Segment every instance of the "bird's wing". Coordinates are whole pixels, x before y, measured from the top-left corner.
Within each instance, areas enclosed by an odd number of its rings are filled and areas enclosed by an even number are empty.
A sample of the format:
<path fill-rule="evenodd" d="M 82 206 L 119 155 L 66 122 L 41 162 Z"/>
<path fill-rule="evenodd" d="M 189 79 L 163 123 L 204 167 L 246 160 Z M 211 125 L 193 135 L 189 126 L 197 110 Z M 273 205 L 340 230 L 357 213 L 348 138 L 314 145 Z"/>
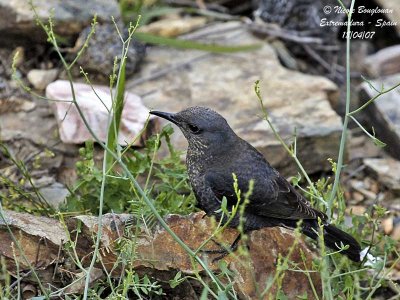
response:
<path fill-rule="evenodd" d="M 312 208 L 308 201 L 299 193 L 291 185 L 288 181 L 274 170 L 263 176 L 256 176 L 254 183 L 253 191 L 249 198 L 249 202 L 246 207 L 246 211 L 255 215 L 281 219 L 290 219 L 294 220 L 303 219 L 317 219 L 318 217 L 324 220 L 328 218 L 325 214 Z M 212 190 L 218 199 L 222 200 L 223 196 L 227 198 L 228 206 L 236 205 L 238 201 L 233 186 L 233 177 L 227 172 L 209 171 L 205 176 L 206 183 Z M 238 181 L 238 188 L 241 190 L 242 198 L 248 190 L 251 177 L 246 170 L 242 170 L 236 174 Z"/>

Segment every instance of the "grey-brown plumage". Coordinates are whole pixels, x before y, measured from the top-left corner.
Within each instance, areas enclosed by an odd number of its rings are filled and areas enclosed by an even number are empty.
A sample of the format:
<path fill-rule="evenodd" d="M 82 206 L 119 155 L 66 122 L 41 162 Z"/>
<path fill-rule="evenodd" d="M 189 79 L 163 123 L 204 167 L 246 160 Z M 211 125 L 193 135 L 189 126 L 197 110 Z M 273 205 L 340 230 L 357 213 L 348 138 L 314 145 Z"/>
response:
<path fill-rule="evenodd" d="M 302 220 L 302 232 L 312 238 L 317 240 L 318 224 L 320 218 L 324 224 L 324 239 L 327 246 L 336 250 L 341 243 L 350 247 L 342 252 L 355 262 L 360 260 L 360 247 L 356 240 L 346 233 L 327 223 L 327 215 L 311 207 L 308 201 L 292 187 L 290 183 L 275 170 L 255 148 L 235 134 L 223 117 L 211 109 L 203 107 L 190 107 L 176 114 L 156 111 L 150 113 L 166 119 L 177 125 L 181 130 L 189 143 L 186 161 L 190 182 L 198 202 L 198 206 L 208 214 L 220 217 L 219 211 L 223 197 L 226 197 L 229 208 L 237 204 L 237 198 L 234 191 L 233 182 L 233 173 L 237 176 L 239 189 L 244 193 L 248 191 L 250 179 L 254 181 L 254 186 L 244 213 L 244 230 L 249 231 L 272 226 L 280 226 L 295 228 L 298 221 Z M 229 225 L 236 228 L 240 220 L 237 216 Z"/>

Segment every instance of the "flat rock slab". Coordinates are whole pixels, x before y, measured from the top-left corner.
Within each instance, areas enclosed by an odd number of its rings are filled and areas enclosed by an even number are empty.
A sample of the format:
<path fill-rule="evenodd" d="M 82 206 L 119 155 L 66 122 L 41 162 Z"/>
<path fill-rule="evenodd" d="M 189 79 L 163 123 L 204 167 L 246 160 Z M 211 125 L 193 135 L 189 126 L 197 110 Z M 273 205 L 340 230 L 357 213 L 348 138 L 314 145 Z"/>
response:
<path fill-rule="evenodd" d="M 293 231 L 282 228 L 264 228 L 249 234 L 249 239 L 246 244 L 249 250 L 248 257 L 229 255 L 223 259 L 234 275 L 234 286 L 242 299 L 268 299 L 272 295 L 276 295 L 278 291 L 277 285 L 273 284 L 266 296 L 261 296 L 260 291 L 264 290 L 271 275 L 276 272 L 276 265 L 279 255 L 287 256 L 296 239 Z M 144 237 L 138 240 L 138 259 L 135 263 L 137 269 L 145 268 L 160 271 L 180 270 L 186 274 L 194 274 L 195 268 L 192 261 L 185 251 L 179 246 L 163 228 L 159 227 L 152 236 Z M 166 220 L 171 229 L 192 249 L 197 249 L 209 237 L 214 227 L 210 218 L 204 218 L 204 212 L 199 212 L 188 216 L 170 215 Z M 292 299 L 307 292 L 308 299 L 314 299 L 310 284 L 305 275 L 297 272 L 287 271 L 282 283 L 282 290 L 288 299 Z M 308 249 L 301 239 L 290 257 L 292 261 L 309 269 L 314 254 Z M 234 229 L 229 228 L 223 231 L 221 239 L 214 240 L 229 246 L 239 233 Z M 205 254 L 201 257 L 208 263 L 211 270 L 218 271 L 218 263 L 212 260 L 220 254 Z M 318 276 L 313 276 L 312 280 L 319 294 L 321 288 Z M 203 249 L 220 249 L 211 240 Z M 301 251 L 305 254 L 306 260 L 305 266 L 302 262 Z"/>
<path fill-rule="evenodd" d="M 0 236 L 2 243 L 0 243 L 0 258 L 4 258 L 9 272 L 16 272 L 16 259 L 21 270 L 29 270 L 29 265 L 47 268 L 61 258 L 59 254 L 59 248 L 62 243 L 68 240 L 67 235 L 62 226 L 57 220 L 44 217 L 39 217 L 28 214 L 11 211 L 2 211 L 0 218 Z M 12 237 L 8 229 L 15 235 L 15 241 Z"/>
<path fill-rule="evenodd" d="M 127 83 L 131 91 L 143 96 L 143 101 L 147 107 L 158 110 L 177 112 L 189 106 L 197 105 L 210 107 L 222 114 L 237 133 L 263 153 L 272 164 L 285 174 L 297 172 L 294 164 L 277 141 L 267 123 L 262 120 L 262 112 L 254 91 L 254 82 L 259 79 L 266 107 L 269 112 L 271 120 L 285 140 L 292 140 L 293 134 L 297 128 L 297 142 L 298 155 L 309 173 L 330 169 L 327 158 L 335 158 L 338 152 L 339 140 L 342 126 L 340 118 L 331 107 L 329 101 L 336 102 L 338 95 L 338 90 L 334 83 L 322 77 L 307 75 L 289 70 L 282 67 L 272 47 L 250 34 L 241 23 L 230 22 L 211 26 L 190 35 L 192 37 L 207 37 L 207 41 L 222 44 L 262 44 L 261 48 L 254 51 L 229 54 L 213 54 L 190 50 L 178 50 L 169 48 L 155 47 L 150 49 L 139 76 Z M 184 149 L 186 143 L 181 133 L 175 135 L 175 144 Z"/>
<path fill-rule="evenodd" d="M 98 220 L 96 216 L 79 216 L 68 219 L 65 224 L 60 224 L 58 220 L 5 210 L 5 219 L 0 218 L 0 239 L 5 242 L 0 245 L 0 257 L 6 257 L 8 271 L 16 272 L 16 268 L 14 258 L 18 260 L 21 272 L 29 269 L 28 264 L 39 266 L 36 270 L 41 278 L 47 278 L 54 285 L 51 279 L 60 274 L 55 274 L 54 267 L 58 266 L 57 272 L 62 269 L 73 273 L 77 271 L 63 260 L 68 256 L 63 246 L 70 238 L 76 241 L 76 253 L 84 267 L 88 267 L 92 255 L 94 238 L 98 230 Z M 126 214 L 105 214 L 102 220 L 102 237 L 100 245 L 101 264 L 97 262 L 96 267 L 101 270 L 105 267 L 111 276 L 118 278 L 122 268 L 132 268 L 139 273 L 143 273 L 165 282 L 174 278 L 178 271 L 182 271 L 183 275 L 192 275 L 197 272 L 207 281 L 207 277 L 198 264 L 194 263 L 178 243 L 159 224 L 150 230 L 144 227 L 137 228 L 134 223 L 130 230 L 125 225 L 130 216 Z M 270 278 L 274 276 L 279 255 L 288 256 L 291 246 L 295 247 L 290 258 L 298 268 L 310 270 L 314 255 L 301 239 L 297 239 L 293 231 L 281 228 L 265 228 L 249 234 L 247 243 L 249 251 L 247 256 L 230 254 L 223 259 L 231 273 L 230 277 L 241 299 L 267 299 L 279 291 L 275 283 L 264 296 L 260 296 Z M 212 233 L 216 224 L 202 212 L 187 216 L 171 215 L 166 217 L 167 225 L 192 249 L 197 249 Z M 321 295 L 321 282 L 318 274 L 310 272 L 310 280 L 303 272 L 286 271 L 282 283 L 282 290 L 290 300 L 306 293 L 309 299 L 315 299 L 310 284 L 311 279 L 317 293 Z M 220 238 L 215 238 L 218 242 L 229 245 L 239 233 L 233 229 L 226 229 Z M 202 254 L 201 258 L 216 275 L 220 272 L 218 263 L 211 263 L 216 254 Z M 17 248 L 13 253 L 11 236 L 5 224 L 7 223 L 25 254 L 24 259 Z M 121 258 L 125 265 L 121 265 L 120 249 L 124 242 L 131 242 L 121 249 L 135 249 L 133 255 L 127 259 Z M 202 249 L 220 249 L 217 245 L 211 241 Z M 99 279 L 102 274 L 97 274 Z"/>
<path fill-rule="evenodd" d="M 400 86 L 398 88 L 381 96 L 365 108 L 363 111 L 366 115 L 366 120 L 374 129 L 378 138 L 388 145 L 384 148 L 391 156 L 397 159 L 400 159 Z M 400 74 L 395 75 L 370 81 L 370 82 L 377 90 L 381 90 L 382 87 L 386 90 L 400 83 Z M 360 91 L 360 102 L 364 104 L 379 93 L 372 88 L 365 82 L 361 84 Z"/>

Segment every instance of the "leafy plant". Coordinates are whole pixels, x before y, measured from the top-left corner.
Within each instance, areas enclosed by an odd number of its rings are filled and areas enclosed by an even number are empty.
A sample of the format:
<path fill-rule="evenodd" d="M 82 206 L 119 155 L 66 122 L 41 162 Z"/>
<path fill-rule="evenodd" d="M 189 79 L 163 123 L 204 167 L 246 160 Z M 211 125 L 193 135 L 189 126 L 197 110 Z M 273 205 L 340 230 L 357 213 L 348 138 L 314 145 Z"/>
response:
<path fill-rule="evenodd" d="M 185 166 L 181 158 L 181 152 L 175 150 L 171 144 L 170 137 L 174 132 L 171 126 L 167 125 L 160 133 L 151 137 L 145 142 L 145 146 L 142 150 L 126 149 L 122 157 L 133 177 L 145 182 L 145 193 L 154 200 L 154 205 L 162 215 L 169 213 L 187 214 L 194 211 L 195 199 L 189 185 Z M 102 171 L 94 159 L 94 146 L 92 142 L 88 142 L 79 151 L 81 159 L 76 165 L 78 180 L 63 209 L 69 212 L 82 212 L 87 211 L 94 214 L 98 214 L 98 193 L 102 180 Z M 140 195 L 131 184 L 124 173 L 120 171 L 112 170 L 107 177 L 107 185 L 104 196 L 104 212 L 112 212 L 119 213 L 123 212 L 132 213 L 151 214 Z M 166 143 L 169 152 L 168 156 L 158 159 L 160 148 L 162 140 Z"/>

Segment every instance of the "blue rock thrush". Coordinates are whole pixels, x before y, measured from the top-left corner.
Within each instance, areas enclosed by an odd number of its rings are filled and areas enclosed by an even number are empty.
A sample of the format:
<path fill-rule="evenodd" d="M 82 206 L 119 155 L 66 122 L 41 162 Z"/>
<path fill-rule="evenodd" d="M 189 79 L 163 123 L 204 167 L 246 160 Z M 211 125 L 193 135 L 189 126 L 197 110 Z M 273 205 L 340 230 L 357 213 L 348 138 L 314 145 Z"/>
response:
<path fill-rule="evenodd" d="M 341 244 L 349 246 L 341 252 L 354 261 L 360 261 L 360 245 L 353 237 L 334 226 L 328 223 L 328 218 L 324 213 L 313 208 L 305 198 L 275 169 L 267 162 L 263 155 L 247 142 L 236 135 L 223 117 L 211 109 L 203 107 L 191 107 L 177 113 L 171 113 L 156 111 L 151 111 L 150 113 L 170 121 L 179 127 L 188 141 L 188 148 L 186 160 L 189 178 L 192 187 L 199 207 L 209 215 L 215 215 L 217 219 L 221 217 L 220 209 L 223 197 L 226 197 L 228 210 L 238 202 L 234 189 L 232 173 L 236 175 L 239 189 L 244 193 L 248 192 L 250 179 L 254 181 L 253 190 L 244 211 L 244 231 L 247 232 L 265 227 L 280 226 L 288 228 L 296 228 L 298 221 L 302 219 L 301 226 L 302 233 L 314 239 L 318 239 L 318 218 L 323 224 L 324 243 L 330 248 L 338 250 Z M 237 227 L 239 223 L 239 217 L 235 216 L 228 226 Z M 232 245 L 232 251 L 237 247 L 239 236 Z"/>

